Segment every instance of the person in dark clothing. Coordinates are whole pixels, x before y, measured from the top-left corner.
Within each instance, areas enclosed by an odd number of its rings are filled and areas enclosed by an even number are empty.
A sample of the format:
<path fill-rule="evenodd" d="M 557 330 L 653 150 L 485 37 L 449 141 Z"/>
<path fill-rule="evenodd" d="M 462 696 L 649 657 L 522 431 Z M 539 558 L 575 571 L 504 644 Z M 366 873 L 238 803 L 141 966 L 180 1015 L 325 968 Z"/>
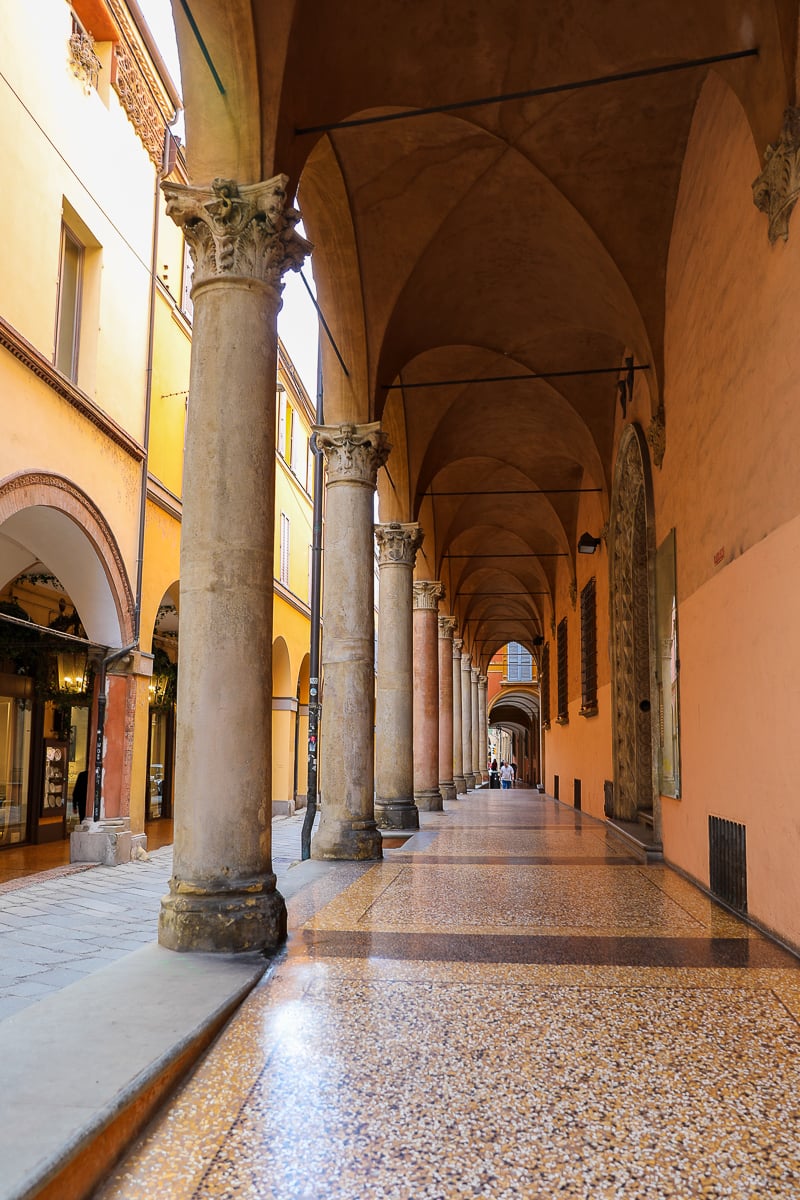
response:
<path fill-rule="evenodd" d="M 77 775 L 72 798 L 73 804 L 77 809 L 80 821 L 84 822 L 86 814 L 88 775 L 88 771 L 84 770 Z"/>

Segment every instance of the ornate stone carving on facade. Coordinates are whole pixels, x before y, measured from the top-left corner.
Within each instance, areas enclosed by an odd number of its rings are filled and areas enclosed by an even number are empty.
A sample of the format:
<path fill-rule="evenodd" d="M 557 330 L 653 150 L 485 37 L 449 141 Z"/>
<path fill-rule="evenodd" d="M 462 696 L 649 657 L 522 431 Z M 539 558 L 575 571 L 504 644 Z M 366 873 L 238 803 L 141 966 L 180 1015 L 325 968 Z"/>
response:
<path fill-rule="evenodd" d="M 345 424 L 334 426 L 315 426 L 318 446 L 325 455 L 328 484 L 340 482 L 359 483 L 372 488 L 376 485 L 377 471 L 387 460 L 391 447 L 386 434 L 382 432 L 379 421 L 361 425 Z"/>
<path fill-rule="evenodd" d="M 414 567 L 416 553 L 422 543 L 424 535 L 420 526 L 416 523 L 404 524 L 394 522 L 375 525 L 375 536 L 379 551 L 379 566 L 392 563 Z"/>
<path fill-rule="evenodd" d="M 449 615 L 440 615 L 438 619 L 439 637 L 448 640 L 452 639 L 458 626 L 457 618 Z"/>
<path fill-rule="evenodd" d="M 440 581 L 413 581 L 413 609 L 435 610 L 438 606 L 439 600 L 445 597 L 445 587 Z"/>
<path fill-rule="evenodd" d="M 164 144 L 164 119 L 148 89 L 138 63 L 121 41 L 114 48 L 111 83 L 119 98 L 121 104 L 155 166 L 161 168 Z"/>
<path fill-rule="evenodd" d="M 100 72 L 102 65 L 94 49 L 94 39 L 90 34 L 80 29 L 75 29 L 69 39 L 70 58 L 73 74 L 83 81 L 85 93 L 89 94 L 98 85 Z"/>
<path fill-rule="evenodd" d="M 779 237 L 787 240 L 789 219 L 800 193 L 800 107 L 790 107 L 785 111 L 781 132 L 776 143 L 768 145 L 765 152 L 763 169 L 752 185 L 754 202 L 757 208 L 768 216 L 768 238 L 772 245 Z"/>
<path fill-rule="evenodd" d="M 463 639 L 454 636 L 453 641 L 453 654 L 454 660 L 461 661 L 463 643 Z"/>
<path fill-rule="evenodd" d="M 266 181 L 251 185 L 239 185 L 233 180 L 215 179 L 209 189 L 172 184 L 162 185 L 167 201 L 166 212 L 184 232 L 194 263 L 194 287 L 215 278 L 242 276 L 259 280 L 273 287 L 279 298 L 282 287 L 281 279 L 286 270 L 299 270 L 312 246 L 294 230 L 301 214 L 286 204 L 288 176 L 278 175 Z"/>
<path fill-rule="evenodd" d="M 636 437 L 631 436 L 621 450 L 611 521 L 612 649 L 616 782 L 615 813 L 625 819 L 635 819 L 639 810 L 651 810 L 653 805 L 652 782 L 651 731 L 649 710 L 641 706 L 650 697 L 649 616 L 648 565 L 645 486 L 641 447 Z"/>
<path fill-rule="evenodd" d="M 650 447 L 653 461 L 656 467 L 662 468 L 666 445 L 666 433 L 664 408 L 662 403 L 653 417 L 646 434 L 647 440 Z"/>

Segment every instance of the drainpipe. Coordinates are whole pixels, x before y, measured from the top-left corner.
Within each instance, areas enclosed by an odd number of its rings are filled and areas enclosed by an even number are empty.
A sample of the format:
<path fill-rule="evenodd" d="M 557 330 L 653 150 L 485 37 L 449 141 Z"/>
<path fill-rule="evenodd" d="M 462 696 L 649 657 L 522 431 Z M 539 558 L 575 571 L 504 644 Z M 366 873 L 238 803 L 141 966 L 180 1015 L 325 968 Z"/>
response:
<path fill-rule="evenodd" d="M 308 718 L 308 776 L 306 809 L 301 836 L 301 860 L 310 859 L 311 835 L 317 810 L 320 660 L 321 569 L 322 565 L 323 534 L 322 515 L 324 459 L 314 434 L 311 441 L 314 455 L 314 481 L 310 611 L 310 666 Z M 321 425 L 324 420 L 321 346 L 318 341 L 317 390 L 316 424 Z"/>

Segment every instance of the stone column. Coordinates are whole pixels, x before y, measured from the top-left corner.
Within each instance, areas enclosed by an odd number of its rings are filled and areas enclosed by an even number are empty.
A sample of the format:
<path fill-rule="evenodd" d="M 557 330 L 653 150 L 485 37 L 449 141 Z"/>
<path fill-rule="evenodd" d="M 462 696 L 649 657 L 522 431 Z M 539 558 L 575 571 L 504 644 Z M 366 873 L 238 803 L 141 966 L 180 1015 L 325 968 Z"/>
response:
<path fill-rule="evenodd" d="M 472 766 L 472 695 L 471 656 L 462 650 L 461 659 L 461 705 L 462 717 L 461 722 L 463 771 L 467 789 L 474 789 L 476 781 Z"/>
<path fill-rule="evenodd" d="M 478 725 L 480 733 L 479 748 L 479 768 L 484 779 L 488 781 L 488 729 L 487 696 L 488 676 L 479 674 L 478 683 Z"/>
<path fill-rule="evenodd" d="M 184 460 L 181 554 L 181 633 L 179 655 L 173 876 L 160 913 L 159 942 L 170 949 L 200 951 L 272 950 L 285 935 L 286 914 L 271 865 L 271 697 L 270 693 L 272 636 L 275 436 L 276 321 L 285 269 L 298 269 L 310 246 L 293 231 L 299 215 L 286 204 L 285 175 L 248 187 L 218 178 L 207 190 L 164 184 L 168 213 L 183 230 L 194 262 L 191 380 Z"/>
<path fill-rule="evenodd" d="M 453 772 L 454 784 L 457 794 L 464 794 L 467 790 L 467 785 L 464 773 L 463 756 L 462 721 L 462 693 L 461 657 L 463 640 L 454 636 L 453 641 L 453 658 L 452 665 L 453 687 Z"/>
<path fill-rule="evenodd" d="M 438 620 L 439 680 L 439 788 L 444 801 L 453 801 L 457 795 L 453 775 L 453 635 L 457 622 L 452 616 L 440 616 Z"/>
<path fill-rule="evenodd" d="M 414 719 L 414 794 L 418 808 L 427 811 L 443 811 L 442 795 L 439 788 L 439 669 L 438 646 L 438 602 L 444 595 L 444 586 L 439 581 L 415 581 L 413 585 L 414 607 L 414 664 L 413 681 Z"/>
<path fill-rule="evenodd" d="M 478 687 L 479 669 L 473 666 L 471 670 L 471 716 L 472 738 L 472 770 L 475 777 L 475 786 L 479 786 L 483 781 L 480 766 L 480 747 L 481 735 L 479 721 L 479 710 Z"/>
<path fill-rule="evenodd" d="M 314 859 L 372 859 L 381 857 L 381 839 L 374 816 L 374 725 L 375 699 L 373 502 L 378 468 L 387 460 L 390 446 L 378 423 L 316 427 L 317 441 L 327 463 L 322 663 L 324 682 L 324 722 L 321 734 L 324 787 L 320 826 L 310 848 Z"/>
<path fill-rule="evenodd" d="M 379 552 L 379 606 L 375 738 L 375 818 L 382 828 L 419 829 L 418 810 L 414 802 L 414 774 L 412 576 L 417 550 L 424 539 L 419 524 L 390 523 L 374 526 Z"/>

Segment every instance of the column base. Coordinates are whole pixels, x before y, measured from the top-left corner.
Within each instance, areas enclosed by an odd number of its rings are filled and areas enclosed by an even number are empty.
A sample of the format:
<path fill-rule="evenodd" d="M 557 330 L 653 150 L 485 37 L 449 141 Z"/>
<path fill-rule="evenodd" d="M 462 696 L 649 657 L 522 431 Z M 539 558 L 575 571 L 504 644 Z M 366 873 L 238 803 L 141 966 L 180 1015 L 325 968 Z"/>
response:
<path fill-rule="evenodd" d="M 335 817 L 329 816 L 326 822 L 326 810 L 323 805 L 320 827 L 312 839 L 311 858 L 317 860 L 340 860 L 349 861 L 380 860 L 382 856 L 381 836 L 374 820 L 364 820 L 345 823 L 336 821 Z"/>
<path fill-rule="evenodd" d="M 467 791 L 467 785 L 465 777 L 462 775 L 454 775 L 454 787 L 457 795 L 460 794 L 465 794 Z"/>
<path fill-rule="evenodd" d="M 451 801 L 455 800 L 457 794 L 455 785 L 452 779 L 448 781 L 440 781 L 439 786 L 439 790 L 444 801 Z"/>
<path fill-rule="evenodd" d="M 240 890 L 219 892 L 205 891 L 194 885 L 170 881 L 170 893 L 162 899 L 158 935 L 159 944 L 175 951 L 238 953 L 257 951 L 267 953 L 274 951 L 286 938 L 287 919 L 284 899 L 275 887 L 275 875 L 263 880 L 241 881 Z"/>
<path fill-rule="evenodd" d="M 383 802 L 376 800 L 375 805 L 375 818 L 378 827 L 382 829 L 419 829 L 419 813 L 417 805 L 412 802 L 395 802 L 391 801 Z"/>
<path fill-rule="evenodd" d="M 443 811 L 443 800 L 441 792 L 438 787 L 423 790 L 416 792 L 414 797 L 417 807 L 421 811 L 439 812 Z"/>
<path fill-rule="evenodd" d="M 476 778 L 474 774 L 470 773 L 469 774 L 465 773 L 465 782 L 467 790 L 474 790 L 476 783 Z"/>

